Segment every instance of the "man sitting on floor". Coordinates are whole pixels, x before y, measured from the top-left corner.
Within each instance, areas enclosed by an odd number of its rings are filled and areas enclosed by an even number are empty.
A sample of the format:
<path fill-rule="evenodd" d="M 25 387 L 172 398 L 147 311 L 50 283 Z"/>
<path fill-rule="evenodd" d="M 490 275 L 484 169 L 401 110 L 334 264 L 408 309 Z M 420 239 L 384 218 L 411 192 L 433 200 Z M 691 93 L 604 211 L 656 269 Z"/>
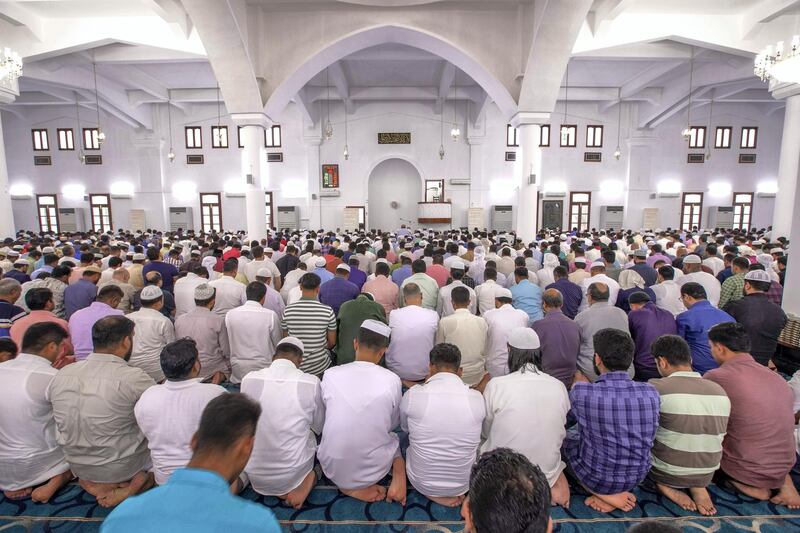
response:
<path fill-rule="evenodd" d="M 92 328 L 94 351 L 83 361 L 65 367 L 53 379 L 49 391 L 60 444 L 74 474 L 79 477 L 81 486 L 104 507 L 112 507 L 129 497 L 149 488 L 153 483 L 153 474 L 148 472 L 151 466 L 150 455 L 145 438 L 135 421 L 134 406 L 144 391 L 156 384 L 143 370 L 128 364 L 133 348 L 134 322 L 123 316 L 110 316 L 97 321 Z"/>
<path fill-rule="evenodd" d="M 174 470 L 185 466 L 192 456 L 190 441 L 198 426 L 203 410 L 212 399 L 227 392 L 220 385 L 199 382 L 201 367 L 196 342 L 189 338 L 182 338 L 166 345 L 160 355 L 160 365 L 166 380 L 163 384 L 152 387 L 145 391 L 135 406 L 134 413 L 138 424 L 147 439 L 152 458 L 155 482 L 160 485 L 165 484 Z"/>
<path fill-rule="evenodd" d="M 649 476 L 657 485 L 658 491 L 684 509 L 709 516 L 717 513 L 706 488 L 719 466 L 722 455 L 722 443 L 726 430 L 731 408 L 730 401 L 721 386 L 708 380 L 702 379 L 700 374 L 692 370 L 691 352 L 687 342 L 677 335 L 665 335 L 656 339 L 649 349 L 663 378 L 649 381 L 660 393 L 660 412 L 659 425 L 652 453 L 652 466 Z"/>
<path fill-rule="evenodd" d="M 126 316 L 134 322 L 136 330 L 133 351 L 129 364 L 142 369 L 157 382 L 163 382 L 164 376 L 160 362 L 161 352 L 166 345 L 175 340 L 175 330 L 172 321 L 161 313 L 164 302 L 164 294 L 160 288 L 154 285 L 146 285 L 140 292 L 141 309 Z"/>
<path fill-rule="evenodd" d="M 49 384 L 58 371 L 50 365 L 59 357 L 68 339 L 68 333 L 62 326 L 53 322 L 43 322 L 29 326 L 21 342 L 22 352 L 15 358 L 0 364 L 0 487 L 6 498 L 13 500 L 30 497 L 36 502 L 45 503 L 62 487 L 72 479 L 72 473 L 56 438 L 56 429 L 48 394 Z"/>
<path fill-rule="evenodd" d="M 796 461 L 794 430 L 793 392 L 781 376 L 761 365 L 750 355 L 750 339 L 744 327 L 736 323 L 723 323 L 710 328 L 708 335 L 712 355 L 721 367 L 706 373 L 704 377 L 722 386 L 731 401 L 731 414 L 723 444 L 723 450 L 719 474 L 739 491 L 751 497 L 796 509 L 800 508 L 800 497 L 789 474 Z"/>
<path fill-rule="evenodd" d="M 601 376 L 592 384 L 577 381 L 570 392 L 571 418 L 577 419 L 577 425 L 566 433 L 563 450 L 570 468 L 579 481 L 592 495 L 586 499 L 585 504 L 600 512 L 607 513 L 617 509 L 628 512 L 636 505 L 636 498 L 631 492 L 646 476 L 651 466 L 650 455 L 658 425 L 660 400 L 658 392 L 652 385 L 632 381 L 627 371 L 633 361 L 634 343 L 628 334 L 617 329 L 607 328 L 596 332 L 593 339 L 595 371 Z"/>
<path fill-rule="evenodd" d="M 450 344 L 437 344 L 430 353 L 430 376 L 423 385 L 411 387 L 403 397 L 400 408 L 402 429 L 408 432 L 410 443 L 407 453 L 407 473 L 412 484 L 420 493 L 442 506 L 460 506 L 468 489 L 469 475 L 480 441 L 481 427 L 485 414 L 484 402 L 480 393 L 469 388 L 461 379 L 461 354 L 457 346 Z M 454 289 L 454 295 L 461 287 Z"/>
<path fill-rule="evenodd" d="M 147 531 L 190 531 L 194 533 L 239 532 L 279 533 L 281 529 L 272 512 L 263 505 L 236 497 L 229 490 L 229 485 L 237 479 L 247 463 L 254 445 L 256 427 L 261 413 L 261 407 L 241 394 L 223 394 L 209 402 L 202 414 L 199 428 L 192 438 L 191 445 L 193 455 L 187 467 L 174 472 L 167 484 L 127 501 L 107 517 L 100 528 L 102 533 L 139 533 Z"/>
<path fill-rule="evenodd" d="M 271 366 L 248 373 L 242 380 L 241 391 L 262 406 L 263 410 L 258 424 L 255 445 L 246 472 L 254 490 L 260 494 L 279 497 L 296 509 L 300 509 L 318 479 L 313 467 L 317 445 L 316 435 L 321 433 L 325 415 L 320 382 L 317 377 L 299 370 L 303 358 L 304 348 L 303 343 L 295 337 L 285 337 L 277 345 Z"/>
<path fill-rule="evenodd" d="M 326 371 L 322 383 L 322 393 L 327 415 L 318 452 L 318 459 L 325 474 L 344 494 L 363 501 L 372 502 L 382 500 L 399 502 L 404 506 L 406 501 L 406 482 L 405 463 L 400 453 L 398 435 L 393 431 L 400 423 L 401 383 L 399 376 L 377 365 L 388 348 L 391 329 L 385 324 L 369 319 L 362 324 L 356 343 L 356 361 L 342 366 L 332 367 Z M 377 483 L 392 471 L 392 482 L 388 489 Z"/>

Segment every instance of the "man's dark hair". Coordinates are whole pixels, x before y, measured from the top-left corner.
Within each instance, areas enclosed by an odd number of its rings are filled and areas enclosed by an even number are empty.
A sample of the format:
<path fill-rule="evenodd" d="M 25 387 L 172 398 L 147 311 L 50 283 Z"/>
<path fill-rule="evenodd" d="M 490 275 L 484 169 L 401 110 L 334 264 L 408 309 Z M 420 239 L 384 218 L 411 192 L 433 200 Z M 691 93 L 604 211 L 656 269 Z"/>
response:
<path fill-rule="evenodd" d="M 12 358 L 16 357 L 18 353 L 18 348 L 15 342 L 9 337 L 2 337 L 0 340 L 0 352 L 6 352 L 12 354 Z"/>
<path fill-rule="evenodd" d="M 146 256 L 149 261 L 155 261 L 159 259 L 160 254 L 159 250 L 154 247 L 150 247 L 148 248 L 147 249 Z"/>
<path fill-rule="evenodd" d="M 265 284 L 257 281 L 248 284 L 246 288 L 246 296 L 248 301 L 255 301 L 257 302 L 264 298 L 267 292 Z"/>
<path fill-rule="evenodd" d="M 125 338 L 133 335 L 135 325 L 133 321 L 124 316 L 112 315 L 101 319 L 94 324 L 92 328 L 92 340 L 95 352 L 100 352 L 113 349 L 121 343 Z"/>
<path fill-rule="evenodd" d="M 464 305 L 468 305 L 470 301 L 470 295 L 469 290 L 465 287 L 458 286 L 453 288 L 451 292 L 451 299 L 453 304 Z"/>
<path fill-rule="evenodd" d="M 412 273 L 416 274 L 417 273 L 425 273 L 427 269 L 427 266 L 424 260 L 420 259 L 412 261 Z"/>
<path fill-rule="evenodd" d="M 90 264 L 90 263 L 94 262 L 95 258 L 94 254 L 90 252 L 83 252 L 81 255 L 80 262 L 84 264 Z"/>
<path fill-rule="evenodd" d="M 651 343 L 650 350 L 652 355 L 657 358 L 663 358 L 672 366 L 684 366 L 691 365 L 692 360 L 690 347 L 684 339 L 677 335 L 662 335 L 656 339 Z"/>
<path fill-rule="evenodd" d="M 234 258 L 230 258 L 225 260 L 223 264 L 223 272 L 227 273 L 234 272 L 238 270 L 238 259 Z"/>
<path fill-rule="evenodd" d="M 381 262 L 382 263 L 377 263 L 375 266 L 375 271 L 376 275 L 379 275 L 388 276 L 390 272 L 390 267 L 388 264 Z"/>
<path fill-rule="evenodd" d="M 508 361 L 509 373 L 515 372 L 525 367 L 526 365 L 531 364 L 541 367 L 541 363 L 542 353 L 541 349 L 525 349 L 509 346 Z"/>
<path fill-rule="evenodd" d="M 120 298 L 120 299 L 124 297 L 124 292 L 119 286 L 115 285 L 106 285 L 100 289 L 97 296 L 97 300 L 105 302 L 115 297 Z"/>
<path fill-rule="evenodd" d="M 228 450 L 242 438 L 254 436 L 257 424 L 262 410 L 260 405 L 240 393 L 225 393 L 215 398 L 207 404 L 202 414 L 198 430 L 195 435 L 196 443 L 195 455 L 210 452 L 224 452 Z"/>
<path fill-rule="evenodd" d="M 58 266 L 54 267 L 51 273 L 51 277 L 57 278 L 61 278 L 61 277 L 70 275 L 72 270 L 69 266 L 63 265 Z"/>
<path fill-rule="evenodd" d="M 197 265 L 192 271 L 195 275 L 208 279 L 209 276 L 207 268 L 201 265 Z"/>
<path fill-rule="evenodd" d="M 43 264 L 48 265 L 53 264 L 58 262 L 59 258 L 56 254 L 51 254 L 49 253 L 44 255 Z"/>
<path fill-rule="evenodd" d="M 497 276 L 497 271 L 496 269 L 491 267 L 487 267 L 484 271 L 484 280 L 488 279 L 495 280 L 496 282 Z"/>
<path fill-rule="evenodd" d="M 592 298 L 595 302 L 599 302 L 608 301 L 610 296 L 610 291 L 607 285 L 600 282 L 596 282 L 589 285 L 588 289 L 588 293 Z"/>
<path fill-rule="evenodd" d="M 708 333 L 708 337 L 709 341 L 723 346 L 736 353 L 749 353 L 751 349 L 751 340 L 749 335 L 743 325 L 735 322 L 724 322 L 716 325 L 711 328 Z"/>
<path fill-rule="evenodd" d="M 601 255 L 604 261 L 611 265 L 615 263 L 616 259 L 616 255 L 613 250 L 604 250 Z"/>
<path fill-rule="evenodd" d="M 321 279 L 316 273 L 311 272 L 305 274 L 300 278 L 299 283 L 302 290 L 313 290 L 317 288 L 321 285 Z"/>
<path fill-rule="evenodd" d="M 695 282 L 690 282 L 682 285 L 680 289 L 681 295 L 685 295 L 690 297 L 696 300 L 703 300 L 707 299 L 707 294 L 704 287 L 700 284 Z"/>
<path fill-rule="evenodd" d="M 299 358 L 303 356 L 303 352 L 301 351 L 299 347 L 289 343 L 285 343 L 280 345 L 276 348 L 274 357 L 284 357 Z"/>
<path fill-rule="evenodd" d="M 183 380 L 188 378 L 195 363 L 199 356 L 198 350 L 195 340 L 187 337 L 168 343 L 162 350 L 160 356 L 160 366 L 166 378 L 172 380 Z"/>
<path fill-rule="evenodd" d="M 453 344 L 445 343 L 441 343 L 434 346 L 430 353 L 430 363 L 438 368 L 455 372 L 461 367 L 461 354 L 459 348 Z"/>
<path fill-rule="evenodd" d="M 53 300 L 53 294 L 51 290 L 46 288 L 33 288 L 28 291 L 25 296 L 25 302 L 27 306 L 31 311 L 44 310 L 48 301 Z"/>
<path fill-rule="evenodd" d="M 517 278 L 518 277 L 525 279 L 528 279 L 528 271 L 526 267 L 516 267 L 514 270 L 514 274 Z"/>
<path fill-rule="evenodd" d="M 383 335 L 366 328 L 360 326 L 358 334 L 358 341 L 359 345 L 371 350 L 378 350 L 389 346 L 390 339 Z"/>
<path fill-rule="evenodd" d="M 69 337 L 69 333 L 61 326 L 54 322 L 41 322 L 32 325 L 28 328 L 23 336 L 21 350 L 27 353 L 39 353 L 45 346 L 51 342 L 59 343 Z"/>
<path fill-rule="evenodd" d="M 119 266 L 123 264 L 123 260 L 119 257 L 116 256 L 109 258 L 108 265 L 110 268 L 114 268 Z"/>
<path fill-rule="evenodd" d="M 498 448 L 481 455 L 472 467 L 469 485 L 469 508 L 475 531 L 482 533 L 507 533 L 511 532 L 532 533 L 544 533 L 548 528 L 551 499 L 550 488 L 546 478 L 538 466 L 532 464 L 524 455 L 507 448 Z"/>
<path fill-rule="evenodd" d="M 662 265 L 657 271 L 660 276 L 665 280 L 674 280 L 674 268 L 669 265 Z"/>
<path fill-rule="evenodd" d="M 631 336 L 627 333 L 617 329 L 611 328 L 604 328 L 595 333 L 593 337 L 594 351 L 599 357 L 605 367 L 610 371 L 626 371 L 632 363 L 635 346 Z"/>
<path fill-rule="evenodd" d="M 740 256 L 734 258 L 731 263 L 739 269 L 745 272 L 747 272 L 749 268 L 750 264 L 749 260 L 745 257 Z"/>
<path fill-rule="evenodd" d="M 568 278 L 568 273 L 567 269 L 563 266 L 559 265 L 553 269 L 553 274 L 555 279 L 559 279 Z"/>

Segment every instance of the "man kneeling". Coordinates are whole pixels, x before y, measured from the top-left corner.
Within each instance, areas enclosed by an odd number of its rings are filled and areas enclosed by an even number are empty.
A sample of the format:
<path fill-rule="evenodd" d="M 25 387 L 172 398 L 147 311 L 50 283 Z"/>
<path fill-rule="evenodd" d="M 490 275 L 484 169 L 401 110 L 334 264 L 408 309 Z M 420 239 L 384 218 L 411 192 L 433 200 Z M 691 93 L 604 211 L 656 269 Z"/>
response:
<path fill-rule="evenodd" d="M 388 348 L 391 330 L 386 324 L 373 320 L 365 320 L 354 343 L 356 360 L 346 365 L 330 368 L 325 372 L 321 387 L 326 411 L 326 418 L 318 454 L 318 459 L 326 476 L 334 482 L 344 494 L 363 501 L 372 502 L 382 500 L 399 502 L 404 505 L 406 500 L 406 486 L 405 463 L 400 453 L 398 436 L 393 431 L 400 423 L 401 381 L 396 374 L 377 365 Z M 376 484 L 392 470 L 392 481 L 388 489 Z"/>
<path fill-rule="evenodd" d="M 56 375 L 50 386 L 50 397 L 58 433 L 58 440 L 73 471 L 86 491 L 97 498 L 98 503 L 105 507 L 115 506 L 128 497 L 153 486 L 153 474 L 148 472 L 151 464 L 147 441 L 137 424 L 134 414 L 134 406 L 144 392 L 156 383 L 143 370 L 127 364 L 133 350 L 134 322 L 123 316 L 110 316 L 97 321 L 92 328 L 93 352 L 83 361 L 67 366 Z"/>

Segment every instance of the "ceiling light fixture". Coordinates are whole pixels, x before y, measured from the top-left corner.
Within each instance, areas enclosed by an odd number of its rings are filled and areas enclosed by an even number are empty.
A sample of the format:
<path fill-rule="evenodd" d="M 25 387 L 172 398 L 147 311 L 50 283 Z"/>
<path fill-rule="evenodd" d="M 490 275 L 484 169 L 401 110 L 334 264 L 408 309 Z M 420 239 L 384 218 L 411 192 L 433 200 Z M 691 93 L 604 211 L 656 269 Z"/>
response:
<path fill-rule="evenodd" d="M 454 118 L 453 127 L 450 132 L 452 139 L 453 137 L 454 142 L 458 142 L 461 133 L 460 129 L 458 125 L 457 112 L 457 107 L 458 87 L 457 83 L 458 77 L 458 70 L 456 69 L 454 77 L 454 97 L 453 101 L 454 111 Z"/>
<path fill-rule="evenodd" d="M 690 121 L 692 100 L 693 80 L 694 47 L 692 46 L 690 49 L 690 64 L 689 87 L 688 99 L 687 112 L 687 123 L 685 128 L 682 132 L 682 136 L 684 140 L 689 141 L 691 137 L 691 126 Z"/>
<path fill-rule="evenodd" d="M 97 138 L 99 144 L 101 144 L 105 141 L 106 137 L 105 133 L 102 130 L 100 124 L 100 116 L 99 97 L 97 83 L 96 66 L 96 62 L 93 57 L 92 65 L 93 69 L 94 87 L 95 97 L 96 101 L 97 123 L 97 129 L 98 133 Z"/>
<path fill-rule="evenodd" d="M 441 127 L 440 136 L 441 134 L 440 143 L 440 147 L 438 153 L 440 160 L 443 160 L 445 156 L 445 152 L 443 144 L 444 134 L 444 102 L 443 102 L 441 111 L 440 116 L 440 129 Z"/>
<path fill-rule="evenodd" d="M 566 67 L 565 84 L 565 92 L 564 115 L 564 122 L 560 129 L 561 145 L 564 146 L 568 145 L 569 129 L 566 123 L 568 116 L 568 101 L 569 79 L 569 59 Z"/>
<path fill-rule="evenodd" d="M 621 156 L 620 140 L 621 124 L 621 109 L 622 105 L 621 92 L 621 86 L 618 90 L 618 116 L 617 139 L 617 145 L 615 151 L 613 155 L 616 160 L 619 160 Z"/>
<path fill-rule="evenodd" d="M 85 157 L 84 150 L 83 146 L 85 145 L 86 138 L 81 129 L 80 116 L 79 107 L 80 109 L 79 101 L 79 97 L 76 92 L 76 111 L 77 127 L 76 131 L 80 133 L 83 137 L 81 144 L 81 147 L 78 154 L 78 158 L 81 164 L 85 163 Z"/>
<path fill-rule="evenodd" d="M 784 41 L 778 41 L 774 48 L 772 45 L 766 47 L 765 50 L 757 55 L 754 62 L 754 74 L 761 79 L 762 82 L 775 80 L 779 82 L 800 83 L 800 35 L 794 35 L 792 39 L 790 48 L 784 55 Z"/>
<path fill-rule="evenodd" d="M 713 110 L 713 105 L 714 101 L 713 98 L 715 90 L 716 89 L 712 89 L 710 93 L 709 114 L 708 116 L 707 131 L 710 136 L 711 133 L 711 125 Z M 711 152 L 710 147 L 711 143 L 706 136 L 706 146 L 705 161 L 709 160 L 711 157 Z"/>
<path fill-rule="evenodd" d="M 325 125 L 323 134 L 326 140 L 330 140 L 333 136 L 334 132 L 333 130 L 333 126 L 330 120 L 330 97 L 329 74 L 329 70 L 330 69 L 326 68 L 325 73 L 326 96 L 327 110 L 327 120 Z"/>
<path fill-rule="evenodd" d="M 345 142 L 343 154 L 345 160 L 349 160 L 348 137 L 348 124 L 347 111 L 344 99 L 343 100 L 344 121 L 345 135 Z"/>
<path fill-rule="evenodd" d="M 15 82 L 23 73 L 23 64 L 22 59 L 17 52 L 12 51 L 10 48 L 6 47 L 0 51 L 0 80 L 8 80 L 9 84 Z"/>
<path fill-rule="evenodd" d="M 221 124 L 221 107 L 220 88 L 218 84 L 216 88 L 217 92 L 217 110 L 218 114 L 217 127 L 215 137 L 215 141 L 217 146 L 223 146 L 223 138 Z"/>
<path fill-rule="evenodd" d="M 170 146 L 169 151 L 167 157 L 170 163 L 173 163 L 176 157 L 173 147 L 172 142 L 173 137 L 172 134 L 171 106 L 171 94 L 168 88 L 168 120 L 169 136 Z"/>

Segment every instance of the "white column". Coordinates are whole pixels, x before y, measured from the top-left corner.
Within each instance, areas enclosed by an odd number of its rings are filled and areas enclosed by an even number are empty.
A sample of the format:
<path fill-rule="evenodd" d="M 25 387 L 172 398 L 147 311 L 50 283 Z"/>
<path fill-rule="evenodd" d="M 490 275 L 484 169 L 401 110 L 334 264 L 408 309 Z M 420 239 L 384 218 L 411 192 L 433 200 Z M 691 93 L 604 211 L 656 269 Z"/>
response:
<path fill-rule="evenodd" d="M 136 151 L 136 158 L 139 168 L 139 178 L 136 193 L 137 204 L 133 207 L 143 207 L 146 212 L 146 223 L 148 227 L 167 227 L 169 223 L 167 199 L 169 192 L 166 186 L 166 164 L 169 164 L 163 150 L 164 141 L 149 132 L 134 135 L 133 145 Z"/>
<path fill-rule="evenodd" d="M 536 234 L 538 199 L 538 186 L 541 182 L 541 158 L 542 152 L 539 146 L 540 138 L 540 124 L 522 124 L 518 126 L 520 147 L 522 155 L 521 175 L 519 185 L 519 194 L 517 206 L 516 229 L 517 236 L 527 244 L 535 238 Z M 535 176 L 535 184 L 531 184 L 531 176 Z"/>
<path fill-rule="evenodd" d="M 12 206 L 9 190 L 9 180 L 4 147 L 2 120 L 0 120 L 0 238 L 14 237 L 16 232 L 13 215 Z"/>
<path fill-rule="evenodd" d="M 244 142 L 244 147 L 242 153 L 242 178 L 245 182 L 245 191 L 246 199 L 245 203 L 248 240 L 260 240 L 266 237 L 266 205 L 265 188 L 269 188 L 269 177 L 264 154 L 264 127 L 260 125 L 242 125 L 241 132 Z M 247 176 L 252 176 L 251 180 Z"/>
<path fill-rule="evenodd" d="M 480 228 L 487 226 L 486 218 L 490 208 L 488 204 L 484 204 L 485 197 L 486 199 L 483 175 L 483 146 L 485 139 L 485 116 L 481 116 L 474 124 L 471 120 L 467 120 L 467 133 L 466 140 L 469 146 L 469 177 L 470 181 L 469 190 L 469 201 L 468 208 L 482 208 L 484 218 Z M 467 212 L 466 224 L 469 220 L 469 213 Z"/>
<path fill-rule="evenodd" d="M 318 135 L 314 136 L 304 136 L 304 142 L 306 147 L 307 165 L 307 180 L 306 211 L 303 218 L 307 219 L 307 225 L 308 229 L 318 229 L 324 226 L 322 219 L 322 199 L 320 198 L 321 182 L 321 170 L 320 153 L 321 137 Z M 327 223 L 333 222 L 326 219 Z M 338 201 L 338 197 L 333 199 Z"/>
<path fill-rule="evenodd" d="M 772 237 L 784 236 L 796 240 L 800 239 L 800 231 L 797 226 L 797 221 L 793 222 L 793 218 L 798 218 L 798 181 L 800 177 L 800 93 L 786 98 L 786 104 L 778 173 L 778 191 L 775 202 Z"/>

